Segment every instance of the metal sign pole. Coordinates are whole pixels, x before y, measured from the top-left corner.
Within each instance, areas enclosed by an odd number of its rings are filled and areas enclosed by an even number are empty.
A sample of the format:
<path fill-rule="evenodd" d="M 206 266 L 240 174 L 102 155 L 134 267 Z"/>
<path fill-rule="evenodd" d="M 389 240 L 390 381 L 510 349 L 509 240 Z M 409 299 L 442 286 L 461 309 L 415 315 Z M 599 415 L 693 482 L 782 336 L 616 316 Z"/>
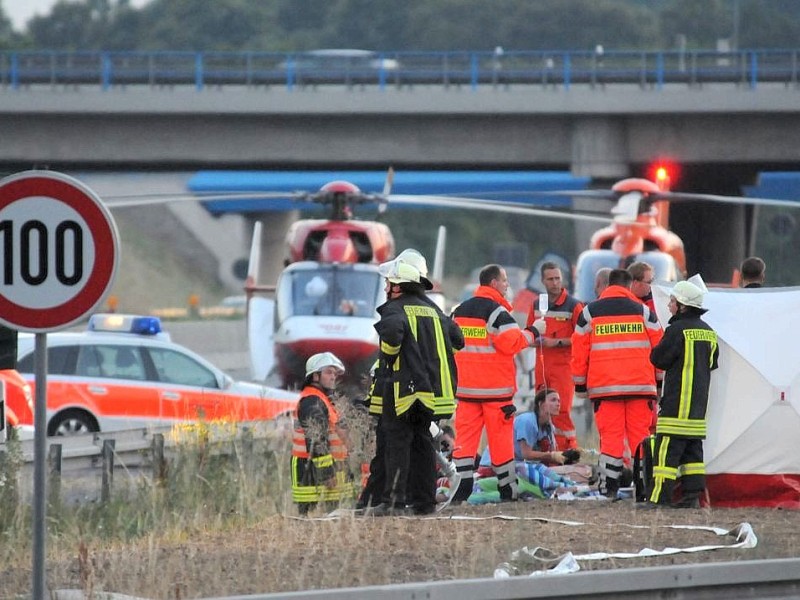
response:
<path fill-rule="evenodd" d="M 66 327 L 78 321 L 97 307 L 110 290 L 116 273 L 119 257 L 119 240 L 114 220 L 100 198 L 81 182 L 64 174 L 48 171 L 30 170 L 0 179 L 0 223 L 4 236 L 3 252 L 6 268 L 3 292 L 0 296 L 0 323 L 13 329 L 35 333 L 34 481 L 33 522 L 32 592 L 34 600 L 45 600 L 48 596 L 45 592 L 46 490 L 47 348 L 46 333 Z M 48 231 L 56 231 L 55 248 Z M 42 298 L 50 299 L 51 305 L 42 305 Z M 38 242 L 31 242 L 31 231 Z"/>
<path fill-rule="evenodd" d="M 33 526 L 32 597 L 36 600 L 43 600 L 47 597 L 45 589 L 45 552 L 46 530 L 46 439 L 47 342 L 47 333 L 36 333 L 35 338 L 34 373 L 35 381 L 34 430 L 34 485 L 33 508 Z"/>

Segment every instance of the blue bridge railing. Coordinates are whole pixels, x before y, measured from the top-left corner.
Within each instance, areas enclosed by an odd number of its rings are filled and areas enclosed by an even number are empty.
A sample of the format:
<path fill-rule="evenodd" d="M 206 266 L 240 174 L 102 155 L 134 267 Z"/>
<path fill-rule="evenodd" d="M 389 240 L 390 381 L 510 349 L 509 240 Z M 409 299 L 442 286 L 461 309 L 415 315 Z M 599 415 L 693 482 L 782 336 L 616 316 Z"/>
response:
<path fill-rule="evenodd" d="M 30 86 L 98 86 L 102 89 L 125 86 L 192 86 L 199 91 L 210 86 L 282 86 L 289 90 L 310 86 L 337 85 L 352 88 L 375 86 L 380 89 L 417 85 L 466 86 L 473 89 L 483 86 L 535 85 L 568 89 L 574 85 L 629 84 L 657 90 L 668 84 L 695 86 L 722 83 L 755 88 L 762 83 L 780 83 L 797 88 L 799 78 L 798 49 L 782 50 L 746 50 L 723 52 L 707 50 L 683 51 L 608 51 L 601 53 L 588 51 L 418 52 L 323 51 L 303 53 L 233 52 L 7 51 L 0 53 L 0 85 L 14 90 Z"/>

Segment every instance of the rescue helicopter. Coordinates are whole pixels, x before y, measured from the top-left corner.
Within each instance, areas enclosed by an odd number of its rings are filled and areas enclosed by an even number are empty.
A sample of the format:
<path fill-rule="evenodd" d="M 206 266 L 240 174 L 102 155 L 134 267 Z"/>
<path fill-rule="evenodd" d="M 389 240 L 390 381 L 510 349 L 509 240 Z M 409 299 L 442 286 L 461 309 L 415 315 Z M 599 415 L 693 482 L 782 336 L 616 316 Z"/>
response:
<path fill-rule="evenodd" d="M 636 261 L 644 261 L 653 266 L 656 279 L 668 282 L 684 279 L 687 275 L 687 259 L 682 238 L 669 228 L 669 211 L 671 203 L 710 202 L 737 205 L 770 206 L 797 209 L 797 202 L 775 199 L 670 191 L 671 178 L 667 167 L 660 166 L 654 169 L 653 179 L 639 178 L 627 178 L 617 182 L 608 190 L 579 190 L 549 191 L 548 194 L 564 195 L 576 198 L 594 198 L 616 201 L 611 211 L 612 222 L 591 235 L 588 249 L 580 253 L 575 264 L 572 293 L 584 302 L 595 299 L 594 279 L 598 270 L 604 267 L 624 268 Z M 540 274 L 537 268 L 530 273 L 525 289 L 514 299 L 515 310 L 521 305 L 530 306 L 540 290 Z M 566 278 L 570 274 L 562 269 Z M 732 285 L 733 281 L 720 285 Z"/>
<path fill-rule="evenodd" d="M 275 282 L 261 283 L 261 272 L 263 224 L 259 221 L 254 224 L 245 286 L 251 378 L 260 381 L 271 378 L 284 387 L 296 387 L 303 381 L 305 360 L 315 352 L 333 351 L 345 364 L 350 382 L 355 382 L 373 364 L 378 348 L 378 339 L 373 327 L 377 317 L 376 308 L 385 300 L 383 278 L 378 275 L 377 265 L 394 258 L 395 242 L 389 227 L 380 221 L 356 219 L 356 208 L 370 203 L 378 206 L 379 216 L 388 205 L 394 172 L 389 168 L 381 193 L 367 193 L 351 182 L 342 180 L 330 181 L 314 192 L 229 192 L 194 195 L 195 201 L 224 203 L 263 200 L 279 202 L 288 198 L 294 203 L 309 203 L 329 210 L 326 218 L 297 220 L 289 226 L 285 238 L 283 269 Z M 158 200 L 115 197 L 113 206 L 122 207 L 150 203 Z M 436 254 L 443 262 L 444 230 L 441 230 Z M 439 286 L 430 293 L 442 307 L 445 299 Z M 165 197 L 160 201 L 178 201 L 185 197 Z M 442 278 L 434 269 L 432 275 L 436 281 Z"/>
<path fill-rule="evenodd" d="M 345 383 L 356 386 L 360 383 L 359 378 L 368 372 L 378 354 L 378 336 L 373 326 L 377 319 L 377 307 L 385 301 L 384 281 L 375 263 L 353 263 L 300 261 L 289 264 L 280 275 L 275 286 L 265 286 L 257 284 L 263 223 L 257 222 L 254 226 L 247 281 L 245 287 L 247 295 L 247 328 L 252 378 L 262 381 L 276 374 L 282 386 L 289 388 L 299 386 L 304 377 L 304 365 L 307 358 L 318 352 L 333 351 L 346 366 Z M 440 226 L 431 279 L 440 282 L 444 256 L 445 230 Z M 443 309 L 444 297 L 438 285 L 428 293 Z"/>

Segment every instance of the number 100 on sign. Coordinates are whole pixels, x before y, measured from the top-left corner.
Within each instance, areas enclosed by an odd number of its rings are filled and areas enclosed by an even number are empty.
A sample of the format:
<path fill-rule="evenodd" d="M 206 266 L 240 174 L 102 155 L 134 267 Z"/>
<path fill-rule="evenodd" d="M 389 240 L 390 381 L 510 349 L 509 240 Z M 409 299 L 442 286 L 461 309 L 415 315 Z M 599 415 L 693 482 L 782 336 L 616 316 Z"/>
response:
<path fill-rule="evenodd" d="M 84 219 L 69 205 L 51 198 L 27 198 L 25 203 L 12 203 L 0 211 L 0 250 L 2 254 L 2 272 L 0 289 L 7 300 L 19 305 L 31 308 L 47 308 L 61 305 L 71 300 L 83 287 L 92 271 L 97 251 Z"/>

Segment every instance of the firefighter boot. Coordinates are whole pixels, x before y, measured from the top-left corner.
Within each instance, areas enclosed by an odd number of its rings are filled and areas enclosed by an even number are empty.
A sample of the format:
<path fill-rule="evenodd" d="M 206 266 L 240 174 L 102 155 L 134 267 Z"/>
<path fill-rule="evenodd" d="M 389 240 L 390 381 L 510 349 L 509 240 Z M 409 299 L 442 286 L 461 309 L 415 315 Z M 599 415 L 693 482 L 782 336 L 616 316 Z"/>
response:
<path fill-rule="evenodd" d="M 517 476 L 515 470 L 515 464 L 513 460 L 505 464 L 494 468 L 498 483 L 498 490 L 500 494 L 500 498 L 501 502 L 509 502 L 518 500 L 519 495 L 518 482 Z"/>
<path fill-rule="evenodd" d="M 698 490 L 696 491 L 684 491 L 680 500 L 669 505 L 673 508 L 701 508 L 700 499 L 703 491 Z"/>
<path fill-rule="evenodd" d="M 462 476 L 456 489 L 452 491 L 453 496 L 450 505 L 457 505 L 467 500 L 472 493 L 474 481 L 473 477 L 471 476 Z"/>
<path fill-rule="evenodd" d="M 599 491 L 608 498 L 616 501 L 619 489 L 619 479 L 610 477 L 606 473 L 601 471 L 599 487 Z"/>

